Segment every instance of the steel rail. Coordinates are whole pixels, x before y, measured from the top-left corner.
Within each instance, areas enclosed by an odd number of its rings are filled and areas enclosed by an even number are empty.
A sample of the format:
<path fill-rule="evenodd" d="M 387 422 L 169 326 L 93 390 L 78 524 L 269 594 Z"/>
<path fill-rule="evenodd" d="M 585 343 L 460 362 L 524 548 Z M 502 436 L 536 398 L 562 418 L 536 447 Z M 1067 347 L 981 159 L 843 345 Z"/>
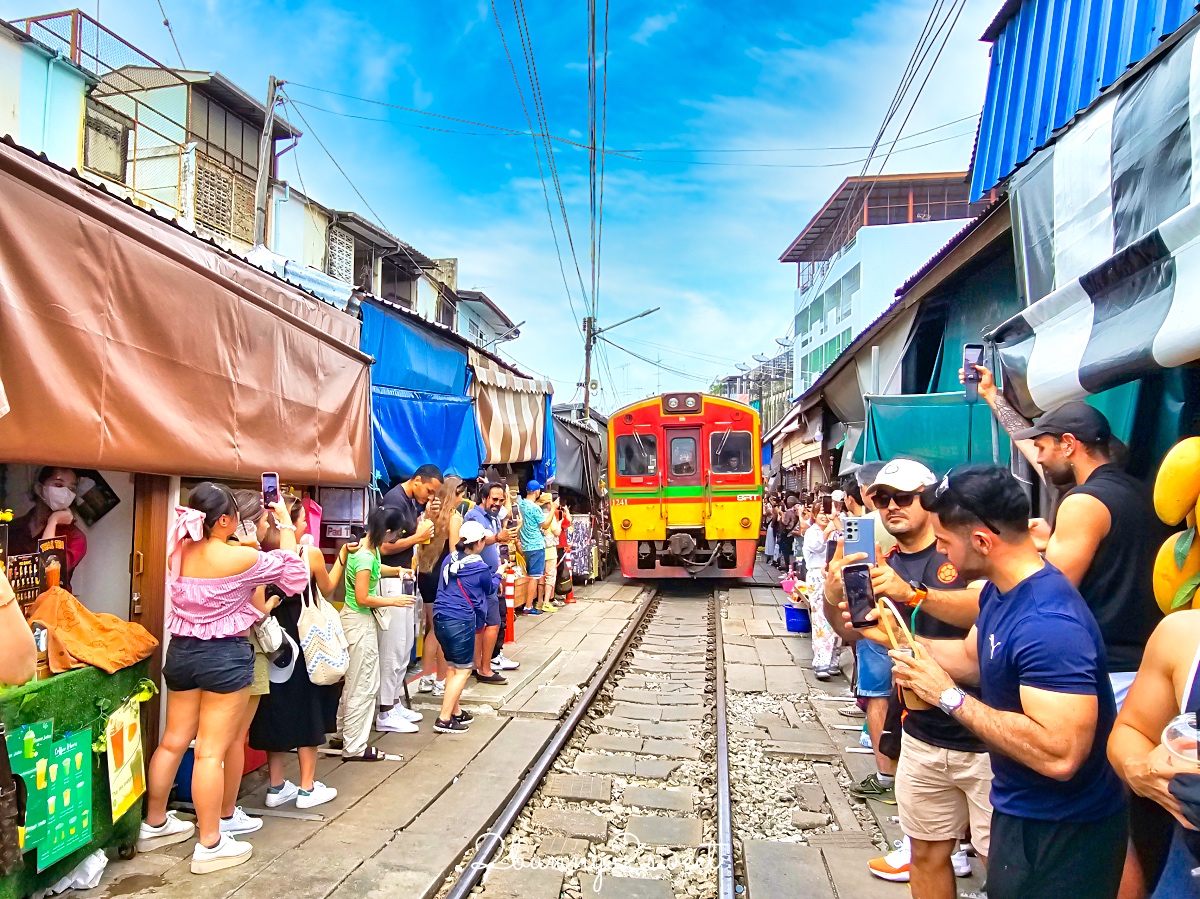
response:
<path fill-rule="evenodd" d="M 715 639 L 717 794 L 718 864 L 718 899 L 735 899 L 731 797 L 725 691 L 725 677 L 720 594 L 714 590 L 712 601 Z"/>
<path fill-rule="evenodd" d="M 507 834 L 537 789 L 612 672 L 624 657 L 629 646 L 655 601 L 658 591 L 652 588 L 637 614 L 627 625 L 614 649 L 610 652 L 603 665 L 535 761 L 511 798 L 488 830 L 465 869 L 444 899 L 468 899 Z"/>

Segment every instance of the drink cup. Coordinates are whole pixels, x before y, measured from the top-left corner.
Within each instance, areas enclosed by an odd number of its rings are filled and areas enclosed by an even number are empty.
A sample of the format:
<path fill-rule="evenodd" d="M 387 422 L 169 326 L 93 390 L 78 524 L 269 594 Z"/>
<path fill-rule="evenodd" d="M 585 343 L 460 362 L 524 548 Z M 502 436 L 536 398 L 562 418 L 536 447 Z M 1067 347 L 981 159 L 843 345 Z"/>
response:
<path fill-rule="evenodd" d="M 47 811 L 50 816 L 54 816 L 56 809 L 56 796 L 52 795 L 47 798 Z"/>
<path fill-rule="evenodd" d="M 70 788 L 65 788 L 63 792 L 63 800 L 64 806 L 69 806 L 71 802 L 71 792 Z"/>
<path fill-rule="evenodd" d="M 56 782 L 59 768 L 59 765 L 56 763 L 49 766 L 49 771 L 50 781 L 52 784 Z"/>
<path fill-rule="evenodd" d="M 26 729 L 23 739 L 23 749 L 25 758 L 33 758 L 35 754 L 35 737 L 33 731 Z"/>
<path fill-rule="evenodd" d="M 75 753 L 75 765 L 77 772 L 82 770 L 83 755 L 82 751 Z"/>
<path fill-rule="evenodd" d="M 906 708 L 911 711 L 923 710 L 927 710 L 933 707 L 922 699 L 914 692 L 906 688 L 901 687 L 901 693 L 903 702 Z M 910 647 L 898 647 L 895 651 L 909 658 L 914 658 L 914 650 Z"/>
<path fill-rule="evenodd" d="M 38 791 L 46 788 L 46 779 L 48 764 L 47 759 L 39 759 L 36 764 L 36 784 Z"/>
<path fill-rule="evenodd" d="M 119 768 L 124 764 L 125 750 L 124 728 L 119 728 L 112 734 L 111 748 L 113 755 L 113 762 L 114 768 Z"/>

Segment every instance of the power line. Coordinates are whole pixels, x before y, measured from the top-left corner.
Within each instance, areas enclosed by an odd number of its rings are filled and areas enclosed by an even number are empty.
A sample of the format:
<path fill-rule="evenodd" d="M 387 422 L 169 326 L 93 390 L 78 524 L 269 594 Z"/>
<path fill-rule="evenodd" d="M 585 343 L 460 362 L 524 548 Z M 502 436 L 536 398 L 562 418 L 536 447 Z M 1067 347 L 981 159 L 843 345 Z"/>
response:
<path fill-rule="evenodd" d="M 616 348 L 639 360 L 664 371 L 678 376 L 705 383 L 711 383 L 711 379 L 694 373 L 681 370 L 663 364 L 659 361 L 652 360 L 616 343 L 602 335 L 598 340 Z"/>
<path fill-rule="evenodd" d="M 181 68 L 186 69 L 186 64 L 183 59 L 182 55 L 171 25 L 163 6 L 162 0 L 157 0 L 157 4 L 163 16 L 163 24 L 167 29 L 172 42 L 180 61 Z"/>

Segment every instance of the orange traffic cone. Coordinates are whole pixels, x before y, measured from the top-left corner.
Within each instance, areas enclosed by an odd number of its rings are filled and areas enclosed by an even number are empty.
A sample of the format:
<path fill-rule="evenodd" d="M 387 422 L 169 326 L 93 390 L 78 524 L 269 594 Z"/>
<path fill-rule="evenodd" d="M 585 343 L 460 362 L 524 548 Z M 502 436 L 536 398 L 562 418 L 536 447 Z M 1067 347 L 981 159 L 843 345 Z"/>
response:
<path fill-rule="evenodd" d="M 503 586 L 506 609 L 505 645 L 516 642 L 515 636 L 515 606 L 516 574 L 509 568 L 505 573 L 503 579 Z"/>
<path fill-rule="evenodd" d="M 567 581 L 571 586 L 565 597 L 564 602 L 567 604 L 574 604 L 576 601 L 574 596 L 573 583 L 573 571 L 569 551 L 566 557 L 565 573 Z"/>

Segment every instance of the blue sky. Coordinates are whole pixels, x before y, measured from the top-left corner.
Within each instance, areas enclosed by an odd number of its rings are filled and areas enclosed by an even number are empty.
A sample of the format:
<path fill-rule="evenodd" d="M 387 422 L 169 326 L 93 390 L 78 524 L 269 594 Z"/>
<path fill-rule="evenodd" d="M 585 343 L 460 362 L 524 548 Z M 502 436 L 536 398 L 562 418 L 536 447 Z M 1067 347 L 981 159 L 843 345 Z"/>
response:
<path fill-rule="evenodd" d="M 861 151 L 776 152 L 780 149 L 870 144 L 929 10 L 930 0 L 849 0 L 843 3 L 692 0 L 635 3 L 617 0 L 610 5 L 608 146 L 637 153 L 609 157 L 605 190 L 600 322 L 606 324 L 656 305 L 662 311 L 612 333 L 613 340 L 688 375 L 662 371 L 608 346 L 599 365 L 600 407 L 612 408 L 658 389 L 699 388 L 787 333 L 792 316 L 795 267 L 776 258 L 841 180 L 861 169 Z M 367 211 L 311 135 L 319 135 L 389 229 L 428 255 L 459 257 L 459 286 L 484 289 L 526 327 L 506 351 L 525 368 L 554 378 L 558 399 L 569 400 L 582 373 L 582 341 L 562 283 L 531 140 L 315 92 L 310 86 L 515 129 L 527 126 L 489 2 L 263 2 L 256 0 L 162 0 L 187 67 L 218 70 L 261 98 L 271 73 L 285 80 L 311 127 L 281 167 L 282 177 L 297 181 L 296 163 L 311 196 L 329 206 Z M 586 3 L 528 0 L 526 10 L 550 131 L 566 139 L 587 140 Z M 988 46 L 977 41 L 1000 0 L 971 0 L 906 130 L 908 134 L 976 114 L 982 105 Z M 100 21 L 163 63 L 179 63 L 155 0 L 100 0 Z M 888 172 L 967 168 L 974 124 L 967 120 L 913 140 L 940 142 L 893 156 Z M 589 281 L 587 152 L 559 143 L 556 158 L 584 282 Z M 502 27 L 530 102 L 511 0 L 496 0 Z M 8 19 L 63 8 L 60 0 L 0 0 L 0 17 Z M 579 290 L 559 219 L 559 237 L 579 310 Z M 83 10 L 96 15 L 95 0 L 83 0 Z"/>

